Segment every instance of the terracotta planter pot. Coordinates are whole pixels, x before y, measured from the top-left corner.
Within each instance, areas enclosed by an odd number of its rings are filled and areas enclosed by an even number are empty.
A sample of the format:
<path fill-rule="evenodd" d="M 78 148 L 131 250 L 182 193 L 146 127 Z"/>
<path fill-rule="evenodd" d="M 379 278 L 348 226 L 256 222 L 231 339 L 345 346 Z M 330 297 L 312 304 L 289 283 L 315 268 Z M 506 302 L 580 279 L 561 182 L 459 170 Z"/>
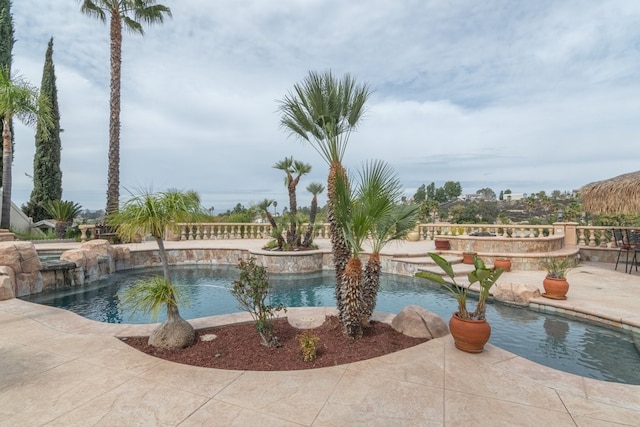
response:
<path fill-rule="evenodd" d="M 454 339 L 456 348 L 463 351 L 471 353 L 479 353 L 483 351 L 484 346 L 489 340 L 491 333 L 491 328 L 489 324 L 486 320 L 473 320 L 463 319 L 459 317 L 457 312 L 454 312 L 449 323 L 449 330 Z"/>
<path fill-rule="evenodd" d="M 546 292 L 541 295 L 544 297 L 552 299 L 562 300 L 566 299 L 566 295 L 569 289 L 569 285 L 566 279 L 559 279 L 546 277 L 543 281 L 543 286 Z"/>
<path fill-rule="evenodd" d="M 511 260 L 509 259 L 496 259 L 494 262 L 494 267 L 503 269 L 503 271 L 508 272 L 511 270 Z"/>
<path fill-rule="evenodd" d="M 463 255 L 463 263 L 473 265 L 474 263 L 474 256 L 478 255 L 477 254 L 476 252 L 464 252 Z"/>
<path fill-rule="evenodd" d="M 439 240 L 437 239 L 433 242 L 435 242 L 435 248 L 438 250 L 449 250 L 450 248 L 450 244 L 449 240 Z"/>

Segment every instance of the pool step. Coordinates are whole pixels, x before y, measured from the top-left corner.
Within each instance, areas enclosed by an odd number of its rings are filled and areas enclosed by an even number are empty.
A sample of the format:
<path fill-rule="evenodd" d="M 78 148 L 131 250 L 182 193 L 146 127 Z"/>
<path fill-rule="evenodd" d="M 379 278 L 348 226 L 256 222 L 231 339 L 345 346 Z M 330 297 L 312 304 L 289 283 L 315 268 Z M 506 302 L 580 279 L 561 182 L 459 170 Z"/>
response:
<path fill-rule="evenodd" d="M 59 256 L 66 250 L 58 249 L 38 249 L 37 251 L 38 257 L 39 257 L 41 261 L 46 261 L 57 260 L 61 257 Z"/>
<path fill-rule="evenodd" d="M 455 277 L 463 276 L 467 276 L 470 272 L 474 270 L 474 266 L 469 264 L 464 264 L 460 261 L 459 263 L 452 264 L 452 267 Z M 419 271 L 423 271 L 439 275 L 445 277 L 447 277 L 445 273 L 439 266 L 434 264 L 430 265 L 420 266 L 416 269 Z"/>
<path fill-rule="evenodd" d="M 412 256 L 404 257 L 393 258 L 394 261 L 417 265 L 416 266 L 417 271 L 424 271 L 443 276 L 446 276 L 443 270 L 435 263 L 431 257 L 427 256 Z M 462 256 L 454 254 L 442 254 L 441 256 L 451 264 L 454 272 L 454 276 L 465 276 L 474 269 L 473 265 L 463 264 L 463 260 Z"/>

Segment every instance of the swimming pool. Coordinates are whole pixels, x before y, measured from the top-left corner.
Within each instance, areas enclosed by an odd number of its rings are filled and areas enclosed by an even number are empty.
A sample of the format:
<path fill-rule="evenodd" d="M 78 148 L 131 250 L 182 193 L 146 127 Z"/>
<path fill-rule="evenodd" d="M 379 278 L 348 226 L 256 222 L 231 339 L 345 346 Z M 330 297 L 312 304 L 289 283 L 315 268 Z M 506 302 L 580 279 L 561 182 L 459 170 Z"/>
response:
<path fill-rule="evenodd" d="M 611 329 L 601 326 L 497 303 L 490 303 L 487 308 L 487 317 L 492 327 L 490 343 L 540 364 L 586 377 L 630 384 L 640 384 L 640 354 L 629 332 Z M 146 269 L 118 273 L 85 287 L 62 290 L 22 297 L 29 301 L 67 309 L 90 319 L 112 323 L 150 323 L 150 316 L 140 313 L 130 314 L 119 305 L 117 292 L 143 278 L 161 274 L 160 269 Z M 183 289 L 191 301 L 191 306 L 180 306 L 180 313 L 185 319 L 238 312 L 238 304 L 229 291 L 232 281 L 238 278 L 238 270 L 232 266 L 203 267 L 191 266 L 178 266 L 171 269 L 174 282 Z M 407 305 L 418 304 L 448 320 L 456 305 L 455 301 L 444 289 L 423 279 L 394 275 L 383 275 L 376 310 L 397 313 Z M 289 307 L 314 306 L 335 306 L 334 293 L 334 277 L 332 271 L 290 275 L 270 275 L 270 282 L 273 288 L 272 299 Z"/>

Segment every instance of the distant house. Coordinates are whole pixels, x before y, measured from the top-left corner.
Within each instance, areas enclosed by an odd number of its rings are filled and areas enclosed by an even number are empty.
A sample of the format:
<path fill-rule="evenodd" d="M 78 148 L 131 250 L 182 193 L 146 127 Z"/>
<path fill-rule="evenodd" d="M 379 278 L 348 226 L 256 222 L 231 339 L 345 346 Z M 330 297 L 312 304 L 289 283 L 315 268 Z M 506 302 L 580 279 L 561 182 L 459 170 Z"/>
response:
<path fill-rule="evenodd" d="M 31 228 L 36 228 L 44 232 L 50 232 L 55 230 L 55 220 L 50 219 L 48 220 L 42 220 L 32 224 Z"/>
<path fill-rule="evenodd" d="M 511 193 L 509 194 L 503 194 L 503 199 L 506 201 L 517 201 L 522 200 L 526 198 L 526 194 L 524 193 Z"/>
<path fill-rule="evenodd" d="M 483 195 L 475 193 L 471 194 L 466 194 L 461 197 L 461 200 L 470 201 L 484 200 L 484 199 Z"/>

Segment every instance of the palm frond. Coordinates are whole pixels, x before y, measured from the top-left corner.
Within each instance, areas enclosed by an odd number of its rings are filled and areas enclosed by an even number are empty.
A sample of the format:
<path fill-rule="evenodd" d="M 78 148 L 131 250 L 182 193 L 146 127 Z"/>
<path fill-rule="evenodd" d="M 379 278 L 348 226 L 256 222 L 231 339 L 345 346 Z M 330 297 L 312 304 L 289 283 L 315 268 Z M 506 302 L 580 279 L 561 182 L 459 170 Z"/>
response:
<path fill-rule="evenodd" d="M 154 193 L 145 190 L 140 194 L 131 196 L 124 204 L 118 212 L 109 216 L 106 221 L 116 228 L 118 235 L 128 240 L 132 240 L 139 234 L 150 234 L 156 238 L 162 238 L 166 227 L 175 227 L 178 222 L 196 222 L 207 214 L 200 204 L 199 195 L 194 191 L 181 192 L 177 190 L 168 190 L 164 192 Z"/>
<path fill-rule="evenodd" d="M 302 82 L 295 85 L 293 90 L 281 101 L 279 110 L 282 114 L 281 126 L 290 131 L 291 134 L 299 137 L 303 140 L 311 143 L 313 147 L 327 163 L 341 162 L 345 151 L 350 133 L 358 124 L 364 112 L 364 105 L 371 94 L 367 85 L 358 85 L 353 77 L 347 74 L 339 81 L 329 70 L 321 73 L 311 71 Z"/>
<path fill-rule="evenodd" d="M 173 285 L 170 281 L 166 280 L 161 276 L 156 276 L 152 278 L 142 280 L 118 293 L 120 303 L 130 308 L 133 313 L 140 311 L 146 313 L 150 314 L 152 318 L 158 318 L 161 309 L 170 306 L 176 307 L 190 303 L 185 294 Z"/>
<path fill-rule="evenodd" d="M 321 193 L 325 190 L 325 186 L 323 184 L 319 183 L 310 183 L 306 188 L 307 192 L 308 191 L 315 196 L 316 196 Z"/>
<path fill-rule="evenodd" d="M 57 221 L 62 222 L 68 223 L 72 222 L 74 218 L 80 214 L 83 208 L 78 204 L 71 201 L 49 200 L 44 203 L 44 207 L 46 211 L 51 217 Z"/>

